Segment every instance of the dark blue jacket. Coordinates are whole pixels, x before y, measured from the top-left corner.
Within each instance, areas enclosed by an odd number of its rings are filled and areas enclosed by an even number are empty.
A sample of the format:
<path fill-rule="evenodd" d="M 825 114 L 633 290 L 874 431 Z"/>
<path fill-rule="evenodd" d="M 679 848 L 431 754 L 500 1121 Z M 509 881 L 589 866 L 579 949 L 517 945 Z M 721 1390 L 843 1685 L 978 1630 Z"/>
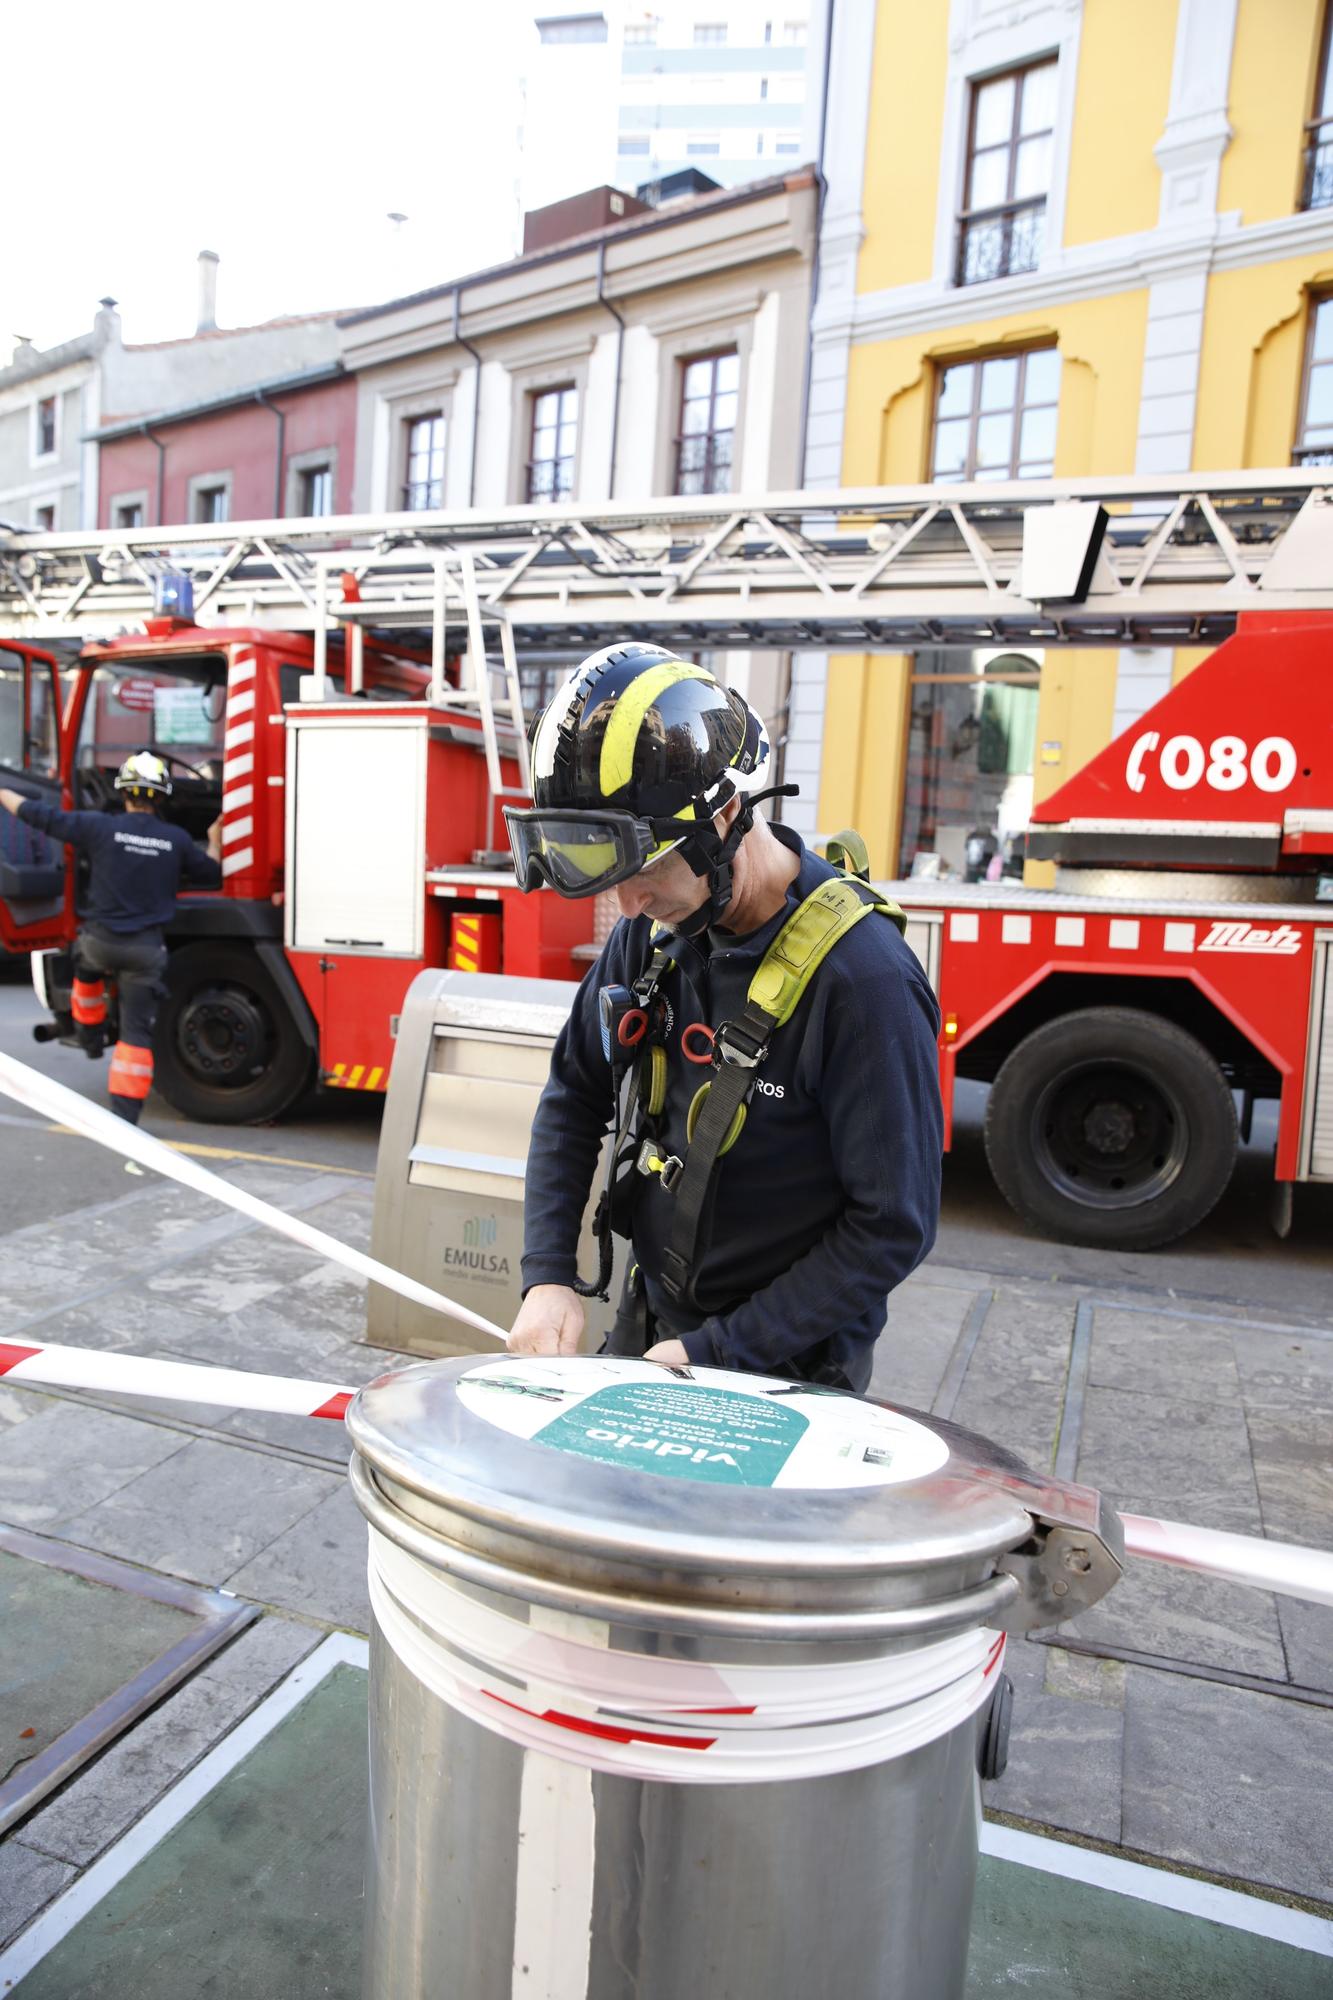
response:
<path fill-rule="evenodd" d="M 203 888 L 218 888 L 222 879 L 220 865 L 181 828 L 149 813 L 68 812 L 39 800 L 24 800 L 17 817 L 54 839 L 71 845 L 91 860 L 91 878 L 80 916 L 115 934 L 127 934 L 168 925 L 173 915 L 181 881 Z"/>
<path fill-rule="evenodd" d="M 860 921 L 825 958 L 791 1020 L 775 1032 L 739 1139 L 719 1163 L 711 1227 L 702 1237 L 694 1286 L 705 1316 L 692 1315 L 670 1301 L 657 1276 L 672 1227 L 672 1199 L 655 1178 L 642 1177 L 633 1212 L 633 1244 L 660 1337 L 679 1336 L 695 1362 L 784 1375 L 837 1368 L 857 1390 L 868 1383 L 887 1296 L 931 1250 L 938 1222 L 942 1137 L 937 1045 L 939 1014 L 926 976 L 894 923 L 874 914 Z M 571 1282 L 579 1227 L 599 1148 L 614 1111 L 610 1072 L 601 1047 L 596 997 L 603 984 L 631 984 L 648 962 L 650 921 L 620 921 L 579 991 L 553 1053 L 550 1075 L 534 1121 L 527 1168 L 524 1285 Z M 670 945 L 678 967 L 662 987 L 671 1007 L 665 1149 L 684 1156 L 688 1104 L 709 1072 L 683 1059 L 679 1033 L 694 1020 L 714 1027 L 737 1014 L 765 950 L 796 906 L 833 871 L 786 828 L 771 830 L 802 859 L 783 911 L 753 935 L 734 939 L 724 932 Z"/>

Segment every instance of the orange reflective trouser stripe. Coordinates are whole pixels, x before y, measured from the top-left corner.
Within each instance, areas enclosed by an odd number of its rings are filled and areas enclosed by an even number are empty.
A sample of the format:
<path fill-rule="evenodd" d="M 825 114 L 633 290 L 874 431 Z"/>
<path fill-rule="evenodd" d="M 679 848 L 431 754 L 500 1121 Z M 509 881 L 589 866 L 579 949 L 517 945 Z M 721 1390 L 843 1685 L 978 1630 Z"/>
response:
<path fill-rule="evenodd" d="M 151 1049 L 139 1047 L 125 1042 L 118 1042 L 114 1049 L 109 1078 L 109 1091 L 111 1095 L 137 1100 L 147 1099 L 153 1079 L 153 1055 Z"/>
<path fill-rule="evenodd" d="M 75 977 L 72 986 L 71 1010 L 75 1022 L 80 1025 L 95 1026 L 105 1022 L 107 1011 L 107 1005 L 105 984 L 103 980 L 88 981 Z"/>

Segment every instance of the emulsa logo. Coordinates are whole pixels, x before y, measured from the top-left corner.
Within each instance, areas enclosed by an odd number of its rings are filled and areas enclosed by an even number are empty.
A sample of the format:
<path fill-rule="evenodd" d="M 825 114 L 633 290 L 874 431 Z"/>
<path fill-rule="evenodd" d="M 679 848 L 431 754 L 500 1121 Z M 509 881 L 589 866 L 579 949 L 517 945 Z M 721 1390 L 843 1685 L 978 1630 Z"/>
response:
<path fill-rule="evenodd" d="M 461 1243 L 446 1244 L 441 1255 L 445 1269 L 462 1270 L 481 1277 L 507 1278 L 510 1273 L 510 1259 L 497 1249 L 498 1226 L 495 1214 L 470 1216 L 463 1222 Z"/>

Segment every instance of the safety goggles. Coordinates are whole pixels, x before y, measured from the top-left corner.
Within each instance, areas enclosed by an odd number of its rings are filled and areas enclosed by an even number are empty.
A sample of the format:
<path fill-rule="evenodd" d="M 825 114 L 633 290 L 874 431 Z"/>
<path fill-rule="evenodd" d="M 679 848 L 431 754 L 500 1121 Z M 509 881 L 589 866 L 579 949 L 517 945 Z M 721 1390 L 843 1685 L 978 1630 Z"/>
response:
<path fill-rule="evenodd" d="M 564 812 L 538 808 L 503 808 L 518 884 L 526 891 L 546 884 L 563 898 L 574 899 L 596 894 L 632 877 L 677 846 L 690 830 L 678 819 L 651 820 L 621 811 Z"/>

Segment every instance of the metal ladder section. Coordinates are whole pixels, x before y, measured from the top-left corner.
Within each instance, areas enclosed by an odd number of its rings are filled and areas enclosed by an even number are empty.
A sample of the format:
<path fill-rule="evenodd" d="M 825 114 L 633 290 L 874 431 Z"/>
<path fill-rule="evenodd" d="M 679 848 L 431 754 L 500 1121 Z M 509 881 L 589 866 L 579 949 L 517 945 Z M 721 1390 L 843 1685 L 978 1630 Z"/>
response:
<path fill-rule="evenodd" d="M 929 645 L 1211 644 L 1228 635 L 1239 611 L 1333 609 L 1333 491 L 1327 471 L 1284 468 L 1257 472 L 842 490 L 462 512 L 388 514 L 92 533 L 0 532 L 0 633 L 42 640 L 135 629 L 151 612 L 155 579 L 166 569 L 190 574 L 199 622 L 325 631 L 331 620 L 384 632 L 426 630 L 461 611 L 474 660 L 481 661 L 480 626 L 497 628 L 512 685 L 511 650 L 570 658 L 622 635 L 649 638 L 679 650 L 769 647 L 891 652 Z M 1109 517 L 1096 561 L 1072 591 L 1042 594 L 1048 574 L 1033 557 L 1034 525 L 1069 520 L 1095 502 Z M 437 681 L 444 649 L 436 632 Z"/>
<path fill-rule="evenodd" d="M 497 800 L 528 797 L 531 787 L 529 756 L 513 627 L 503 612 L 481 605 L 474 551 L 466 545 L 459 549 L 430 550 L 430 617 L 432 669 L 429 699 L 433 707 L 476 710 L 480 717 L 493 812 Z M 317 553 L 312 564 L 313 598 L 314 699 L 324 699 L 328 693 L 327 650 L 331 625 L 347 629 L 347 693 L 358 696 L 364 688 L 364 630 L 383 623 L 378 606 L 361 602 L 360 584 L 370 565 L 349 562 L 348 551 Z M 451 688 L 446 679 L 447 637 L 451 609 L 462 614 L 467 634 L 458 689 Z M 515 786 L 502 783 L 497 715 L 509 725 L 521 782 Z M 491 683 L 491 667 L 484 640 L 488 623 L 498 630 L 505 696 L 497 702 Z M 379 569 L 411 568 L 420 572 L 421 550 L 381 551 L 373 560 Z M 332 602 L 329 588 L 336 572 L 340 595 Z"/>

